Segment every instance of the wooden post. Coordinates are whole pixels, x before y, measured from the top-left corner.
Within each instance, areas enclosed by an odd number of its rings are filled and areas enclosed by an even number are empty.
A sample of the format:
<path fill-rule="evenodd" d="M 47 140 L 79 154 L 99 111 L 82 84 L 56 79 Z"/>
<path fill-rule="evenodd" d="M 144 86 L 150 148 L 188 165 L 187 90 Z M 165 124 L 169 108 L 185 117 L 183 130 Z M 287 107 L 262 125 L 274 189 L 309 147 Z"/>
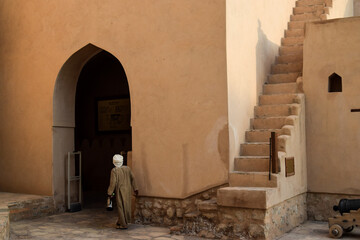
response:
<path fill-rule="evenodd" d="M 278 173 L 279 171 L 279 164 L 277 150 L 277 135 L 275 132 L 271 132 L 271 159 L 272 173 Z"/>

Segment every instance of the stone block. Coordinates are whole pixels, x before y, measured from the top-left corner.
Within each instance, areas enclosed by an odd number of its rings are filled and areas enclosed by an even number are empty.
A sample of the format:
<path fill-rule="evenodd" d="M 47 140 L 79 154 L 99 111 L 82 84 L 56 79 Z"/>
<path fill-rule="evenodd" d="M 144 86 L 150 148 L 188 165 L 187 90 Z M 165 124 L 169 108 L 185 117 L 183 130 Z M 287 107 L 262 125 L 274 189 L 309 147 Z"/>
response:
<path fill-rule="evenodd" d="M 255 143 L 249 142 L 251 143 L 245 143 L 241 144 L 240 149 L 240 155 L 243 156 L 268 156 L 269 154 L 269 144 L 268 142 L 260 143 Z"/>
<path fill-rule="evenodd" d="M 201 201 L 201 202 L 197 204 L 198 210 L 202 212 L 206 212 L 217 211 L 218 209 L 218 207 L 216 199 L 210 199 L 212 200 Z"/>
<path fill-rule="evenodd" d="M 198 211 L 193 211 L 195 212 L 191 212 L 184 214 L 185 219 L 186 218 L 191 219 L 197 218 L 200 214 L 200 212 Z"/>
<path fill-rule="evenodd" d="M 229 174 L 229 183 L 230 187 L 242 187 L 263 188 L 273 188 L 277 187 L 278 183 L 277 175 L 276 174 L 272 174 L 271 176 L 271 180 L 269 180 L 269 176 L 267 172 L 233 172 Z M 249 191 L 253 191 L 255 190 L 251 190 Z"/>
<path fill-rule="evenodd" d="M 281 104 L 277 105 L 271 105 L 259 106 L 255 106 L 254 113 L 255 111 L 255 117 L 273 117 L 284 116 L 288 116 L 292 114 L 292 106 L 294 105 L 286 104 Z"/>
<path fill-rule="evenodd" d="M 288 55 L 299 54 L 303 54 L 303 46 L 299 46 L 298 45 L 294 46 L 281 46 L 279 49 L 279 54 L 282 55 Z M 297 30 L 293 30 L 296 31 L 304 31 L 301 29 L 295 29 Z"/>
<path fill-rule="evenodd" d="M 289 104 L 294 103 L 296 102 L 297 94 L 288 94 L 284 93 L 286 94 L 282 94 L 264 95 L 260 95 L 259 99 L 260 105 L 264 105 L 281 104 Z"/>
<path fill-rule="evenodd" d="M 303 13 L 305 14 L 301 14 L 291 15 L 290 20 L 293 21 L 301 21 L 314 20 L 312 21 L 320 20 L 319 16 L 314 15 L 316 14 L 310 13 Z"/>
<path fill-rule="evenodd" d="M 223 188 L 218 190 L 218 204 L 222 206 L 233 207 L 243 208 L 256 209 L 266 209 L 270 203 L 267 200 L 267 195 L 271 194 L 275 189 L 264 188 L 234 187 Z M 245 216 L 241 211 L 236 211 L 236 216 L 239 221 L 242 221 Z"/>
<path fill-rule="evenodd" d="M 182 218 L 184 213 L 183 214 L 183 210 L 181 208 L 177 208 L 176 210 L 176 214 L 177 218 Z"/>
<path fill-rule="evenodd" d="M 296 7 L 293 9 L 293 13 L 296 14 L 313 13 L 317 13 L 322 12 L 323 14 L 324 10 L 324 7 L 326 6 L 322 5 L 315 5 L 311 6 L 306 6 Z"/>
<path fill-rule="evenodd" d="M 269 159 L 268 157 L 256 156 L 249 157 L 241 156 L 240 157 L 236 157 L 234 160 L 234 170 L 237 171 L 256 172 L 263 172 L 268 171 Z"/>
<path fill-rule="evenodd" d="M 315 5 L 325 6 L 325 0 L 300 0 L 296 1 L 296 3 L 297 8 L 298 7 L 302 7 L 300 6 L 306 7 L 310 6 Z"/>
<path fill-rule="evenodd" d="M 285 30 L 285 37 L 304 37 L 305 35 L 305 33 L 303 29 L 292 29 L 290 30 Z"/>
<path fill-rule="evenodd" d="M 264 87 L 264 94 L 281 94 L 292 93 L 296 93 L 298 92 L 298 88 L 296 83 L 281 83 L 277 84 L 265 84 Z"/>
<path fill-rule="evenodd" d="M 175 209 L 171 207 L 169 208 L 168 208 L 166 213 L 168 218 L 170 218 L 170 219 L 174 217 L 175 211 Z"/>
<path fill-rule="evenodd" d="M 152 212 L 147 209 L 142 209 L 141 213 L 143 217 L 148 218 L 152 215 Z"/>
<path fill-rule="evenodd" d="M 291 73 L 298 73 L 302 72 L 303 66 L 303 64 L 301 60 L 300 62 L 282 63 L 273 64 L 271 67 L 271 72 L 272 74 Z M 284 55 L 287 56 L 293 56 L 291 55 Z"/>

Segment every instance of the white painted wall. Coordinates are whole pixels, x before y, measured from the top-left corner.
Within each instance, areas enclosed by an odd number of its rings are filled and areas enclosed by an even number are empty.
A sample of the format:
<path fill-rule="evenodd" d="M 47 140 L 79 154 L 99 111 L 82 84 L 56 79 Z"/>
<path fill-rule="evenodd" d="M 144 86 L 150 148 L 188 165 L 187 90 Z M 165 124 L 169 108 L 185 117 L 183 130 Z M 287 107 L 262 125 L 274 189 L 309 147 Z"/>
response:
<path fill-rule="evenodd" d="M 332 2 L 332 6 L 329 11 L 329 14 L 327 19 L 332 19 L 339 18 L 350 17 L 354 16 L 354 0 L 333 0 Z"/>
<path fill-rule="evenodd" d="M 292 13 L 292 9 L 295 5 L 295 0 L 258 0 L 254 1 L 244 0 L 227 0 L 226 15 L 227 58 L 228 88 L 228 98 L 230 151 L 229 155 L 230 159 L 230 171 L 233 170 L 233 161 L 235 156 L 239 155 L 240 145 L 244 140 L 245 132 L 249 127 L 249 121 L 253 114 L 253 108 L 257 103 L 259 94 L 262 92 L 263 83 L 267 80 L 267 76 L 270 72 L 271 64 L 274 63 L 275 57 L 278 53 L 279 46 L 288 22 Z"/>

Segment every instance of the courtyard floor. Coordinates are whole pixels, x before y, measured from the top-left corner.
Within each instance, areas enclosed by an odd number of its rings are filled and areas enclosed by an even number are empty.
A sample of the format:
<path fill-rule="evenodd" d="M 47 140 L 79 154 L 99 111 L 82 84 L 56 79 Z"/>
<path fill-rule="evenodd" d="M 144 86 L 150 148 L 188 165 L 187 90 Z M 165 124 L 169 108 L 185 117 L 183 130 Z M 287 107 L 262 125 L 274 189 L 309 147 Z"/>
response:
<path fill-rule="evenodd" d="M 326 222 L 321 222 L 309 221 L 292 230 L 291 232 L 287 233 L 279 238 L 277 239 L 280 240 L 308 240 L 329 239 L 334 239 L 329 237 L 329 232 L 328 223 Z M 360 228 L 356 228 L 350 233 L 344 233 L 343 237 L 340 239 L 347 240 L 360 239 Z"/>
<path fill-rule="evenodd" d="M 37 239 L 42 240 L 59 239 L 74 240 L 97 239 L 112 240 L 116 239 L 137 240 L 147 239 L 162 240 L 174 239 L 181 240 L 197 240 L 201 238 L 189 237 L 174 235 L 170 235 L 168 228 L 150 226 L 133 224 L 126 230 L 115 229 L 115 223 L 117 219 L 116 211 L 109 212 L 104 209 L 86 209 L 81 211 L 73 213 L 63 213 L 50 216 L 27 220 L 23 220 L 15 222 L 11 222 L 10 227 L 10 239 L 14 240 L 21 239 Z"/>
<path fill-rule="evenodd" d="M 88 209 L 74 213 L 65 213 L 29 220 L 24 220 L 16 222 L 11 222 L 10 227 L 10 239 L 37 239 L 41 240 L 56 239 L 82 240 L 87 239 L 106 239 L 111 240 L 115 239 L 134 240 L 144 239 L 165 240 L 169 239 L 188 240 L 198 240 L 202 238 L 173 235 L 168 234 L 170 229 L 166 228 L 131 224 L 128 230 L 119 230 L 115 229 L 116 211 L 108 212 L 102 209 Z M 328 235 L 328 226 L 326 222 L 313 222 L 309 221 L 290 232 L 277 239 L 280 240 L 293 240 L 324 239 L 330 239 Z M 355 228 L 352 232 L 344 235 L 342 239 L 360 239 L 360 228 Z"/>

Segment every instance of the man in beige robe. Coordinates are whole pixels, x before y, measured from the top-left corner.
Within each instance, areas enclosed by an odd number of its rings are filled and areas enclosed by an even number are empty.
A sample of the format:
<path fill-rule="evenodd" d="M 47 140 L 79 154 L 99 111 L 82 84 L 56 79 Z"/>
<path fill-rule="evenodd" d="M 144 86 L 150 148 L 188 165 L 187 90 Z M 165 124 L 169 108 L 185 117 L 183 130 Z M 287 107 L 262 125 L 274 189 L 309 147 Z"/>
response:
<path fill-rule="evenodd" d="M 131 220 L 131 200 L 132 190 L 134 190 L 136 196 L 138 195 L 138 191 L 136 183 L 133 175 L 129 167 L 123 166 L 123 156 L 116 154 L 113 158 L 113 163 L 115 166 L 111 171 L 110 184 L 108 188 L 108 197 L 115 193 L 118 212 L 119 215 L 117 223 L 117 229 L 127 229 L 128 225 Z"/>

